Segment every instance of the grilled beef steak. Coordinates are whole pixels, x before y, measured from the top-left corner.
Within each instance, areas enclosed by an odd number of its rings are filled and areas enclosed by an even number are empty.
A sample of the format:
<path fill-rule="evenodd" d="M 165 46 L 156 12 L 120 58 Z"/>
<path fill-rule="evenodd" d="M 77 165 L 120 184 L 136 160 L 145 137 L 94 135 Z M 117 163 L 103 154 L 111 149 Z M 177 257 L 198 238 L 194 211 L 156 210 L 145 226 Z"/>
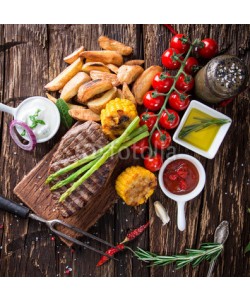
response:
<path fill-rule="evenodd" d="M 62 139 L 57 150 L 53 156 L 51 162 L 50 161 L 49 175 L 88 155 L 105 146 L 109 142 L 103 133 L 99 124 L 91 121 L 89 121 L 76 126 L 69 130 Z M 62 203 L 58 204 L 61 213 L 64 217 L 68 217 L 86 205 L 90 201 L 98 195 L 104 187 L 113 171 L 114 168 L 117 162 L 117 156 L 113 156 L 95 172 L 79 187 Z M 52 192 L 52 199 L 58 203 L 60 196 L 73 184 L 71 183 Z M 78 169 L 74 169 L 73 171 L 61 176 L 50 184 L 54 185 L 58 181 L 63 180 Z"/>

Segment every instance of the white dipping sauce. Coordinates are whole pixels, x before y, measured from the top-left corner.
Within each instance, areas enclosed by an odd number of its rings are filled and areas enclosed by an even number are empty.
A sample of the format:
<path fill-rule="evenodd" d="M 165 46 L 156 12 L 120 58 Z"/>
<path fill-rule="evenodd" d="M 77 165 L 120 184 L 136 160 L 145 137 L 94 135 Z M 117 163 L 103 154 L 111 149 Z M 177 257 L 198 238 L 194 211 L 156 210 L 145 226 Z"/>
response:
<path fill-rule="evenodd" d="M 47 102 L 42 99 L 37 98 L 31 101 L 24 103 L 18 110 L 16 117 L 17 120 L 25 122 L 29 127 L 36 126 L 30 129 L 34 132 L 37 139 L 38 140 L 46 138 L 50 136 L 51 132 L 55 126 L 55 118 L 54 113 L 50 106 Z M 27 133 L 23 129 L 17 126 L 17 131 L 24 137 L 22 138 L 28 139 Z M 32 115 L 34 119 L 39 121 L 37 122 L 32 122 Z M 41 121 L 38 120 L 43 120 Z"/>

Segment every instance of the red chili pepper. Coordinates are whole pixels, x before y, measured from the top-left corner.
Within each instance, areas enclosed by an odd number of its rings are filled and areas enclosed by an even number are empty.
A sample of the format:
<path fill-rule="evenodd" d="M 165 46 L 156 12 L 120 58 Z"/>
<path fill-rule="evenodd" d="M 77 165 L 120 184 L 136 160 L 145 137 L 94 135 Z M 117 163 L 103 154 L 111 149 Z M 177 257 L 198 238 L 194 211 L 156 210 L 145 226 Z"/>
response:
<path fill-rule="evenodd" d="M 179 33 L 171 26 L 173 25 L 167 24 L 162 24 L 169 29 L 171 33 L 175 35 Z"/>
<path fill-rule="evenodd" d="M 124 243 L 132 240 L 139 236 L 141 234 L 142 234 L 145 229 L 149 226 L 150 222 L 148 221 L 147 223 L 134 230 L 127 234 L 127 235 L 122 243 Z"/>
<path fill-rule="evenodd" d="M 111 248 L 106 251 L 105 253 L 109 255 L 109 256 L 113 256 L 117 253 L 123 250 L 124 250 L 125 247 L 124 244 L 118 244 L 115 248 Z M 109 261 L 109 257 L 105 256 L 102 256 L 100 260 L 99 261 L 96 266 L 100 266 L 104 264 L 105 262 Z"/>
<path fill-rule="evenodd" d="M 124 243 L 125 243 L 134 239 L 144 232 L 145 229 L 149 226 L 150 222 L 148 221 L 147 223 L 134 230 L 127 234 L 127 235 L 123 241 L 114 248 L 112 248 L 108 249 L 105 253 L 109 255 L 109 256 L 113 256 L 117 253 L 125 249 Z M 102 256 L 96 266 L 100 266 L 104 264 L 105 262 L 109 261 L 109 257 L 105 256 Z"/>

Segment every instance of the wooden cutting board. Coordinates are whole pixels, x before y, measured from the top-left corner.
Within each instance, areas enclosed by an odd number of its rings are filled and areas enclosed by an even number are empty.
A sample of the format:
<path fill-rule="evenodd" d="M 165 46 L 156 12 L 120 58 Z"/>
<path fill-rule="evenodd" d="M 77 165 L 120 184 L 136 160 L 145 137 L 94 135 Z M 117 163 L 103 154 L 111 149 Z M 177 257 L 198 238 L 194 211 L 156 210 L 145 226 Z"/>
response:
<path fill-rule="evenodd" d="M 34 213 L 47 220 L 60 219 L 74 226 L 86 231 L 97 222 L 100 217 L 106 213 L 108 209 L 112 206 L 118 197 L 117 197 L 114 186 L 115 179 L 119 172 L 121 172 L 121 168 L 117 166 L 105 188 L 101 191 L 101 195 L 99 194 L 87 204 L 84 208 L 74 215 L 64 219 L 56 208 L 49 189 L 49 186 L 44 183 L 48 175 L 49 164 L 52 157 L 57 148 L 57 144 L 22 180 L 15 188 L 14 192 Z M 72 233 L 69 229 L 61 228 L 63 232 L 73 237 L 78 237 L 77 234 Z M 72 243 L 62 239 L 68 246 L 72 246 Z M 93 205 L 93 201 L 98 201 L 99 205 Z"/>

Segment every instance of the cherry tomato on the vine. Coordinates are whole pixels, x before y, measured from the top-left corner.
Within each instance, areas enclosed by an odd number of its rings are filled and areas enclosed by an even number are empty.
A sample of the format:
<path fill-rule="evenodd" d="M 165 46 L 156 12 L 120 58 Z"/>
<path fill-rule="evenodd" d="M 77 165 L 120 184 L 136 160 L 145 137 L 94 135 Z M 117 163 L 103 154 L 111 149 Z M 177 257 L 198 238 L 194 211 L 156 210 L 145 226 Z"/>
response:
<path fill-rule="evenodd" d="M 156 111 L 160 110 L 160 109 L 164 103 L 165 99 L 164 96 L 154 96 L 153 92 L 154 93 L 158 93 L 155 91 L 149 91 L 144 95 L 143 99 L 143 103 L 145 107 L 152 111 Z"/>
<path fill-rule="evenodd" d="M 171 76 L 169 73 L 165 72 L 160 72 L 162 73 L 157 73 L 153 79 L 152 84 L 153 88 L 159 92 L 163 93 L 167 93 L 170 89 L 173 84 L 174 80 L 172 77 L 168 77 Z"/>
<path fill-rule="evenodd" d="M 201 40 L 201 45 L 198 49 L 198 54 L 203 57 L 207 59 L 209 59 L 215 56 L 218 52 L 218 46 L 217 42 L 214 39 L 208 38 Z"/>
<path fill-rule="evenodd" d="M 177 80 L 176 82 L 176 86 L 177 90 L 178 90 L 186 92 L 191 90 L 194 86 L 194 80 L 192 76 L 190 75 L 186 76 L 183 74 L 181 74 Z"/>
<path fill-rule="evenodd" d="M 177 112 L 171 109 L 167 109 L 162 112 L 159 122 L 161 126 L 165 129 L 170 130 L 176 128 L 178 126 L 180 119 L 180 118 Z"/>
<path fill-rule="evenodd" d="M 148 150 L 149 146 L 148 137 L 146 137 L 142 139 L 131 146 L 132 151 L 137 154 L 142 154 L 146 151 Z"/>
<path fill-rule="evenodd" d="M 199 68 L 199 64 L 196 58 L 192 57 L 189 57 L 186 62 L 185 64 L 184 71 L 188 74 L 194 74 Z"/>
<path fill-rule="evenodd" d="M 182 63 L 178 60 L 183 60 L 183 58 L 184 57 L 180 56 L 180 51 L 176 49 L 170 48 L 163 53 L 161 58 L 162 60 L 162 64 L 167 68 L 171 70 L 174 70 L 180 68 L 181 64 Z"/>
<path fill-rule="evenodd" d="M 151 131 L 157 119 L 157 116 L 152 112 L 145 112 L 140 115 L 140 124 L 141 126 L 145 125 L 147 126 L 149 131 Z"/>
<path fill-rule="evenodd" d="M 170 42 L 170 47 L 178 50 L 182 53 L 186 53 L 190 47 L 190 45 L 188 41 L 188 38 L 183 34 L 177 34 L 173 36 Z"/>
<path fill-rule="evenodd" d="M 155 172 L 159 170 L 161 167 L 163 163 L 163 161 L 161 155 L 158 153 L 155 154 L 151 156 L 149 155 L 146 156 L 144 160 L 144 164 L 145 168 L 151 171 L 151 172 Z"/>
<path fill-rule="evenodd" d="M 161 150 L 167 149 L 169 146 L 171 142 L 171 137 L 169 133 L 167 131 L 163 130 L 155 130 L 152 135 L 152 143 L 155 148 Z"/>
<path fill-rule="evenodd" d="M 171 108 L 172 108 L 178 111 L 181 111 L 186 109 L 190 103 L 190 100 L 188 95 L 184 93 L 180 93 L 180 94 L 176 92 L 172 92 L 169 98 L 168 102 Z"/>

